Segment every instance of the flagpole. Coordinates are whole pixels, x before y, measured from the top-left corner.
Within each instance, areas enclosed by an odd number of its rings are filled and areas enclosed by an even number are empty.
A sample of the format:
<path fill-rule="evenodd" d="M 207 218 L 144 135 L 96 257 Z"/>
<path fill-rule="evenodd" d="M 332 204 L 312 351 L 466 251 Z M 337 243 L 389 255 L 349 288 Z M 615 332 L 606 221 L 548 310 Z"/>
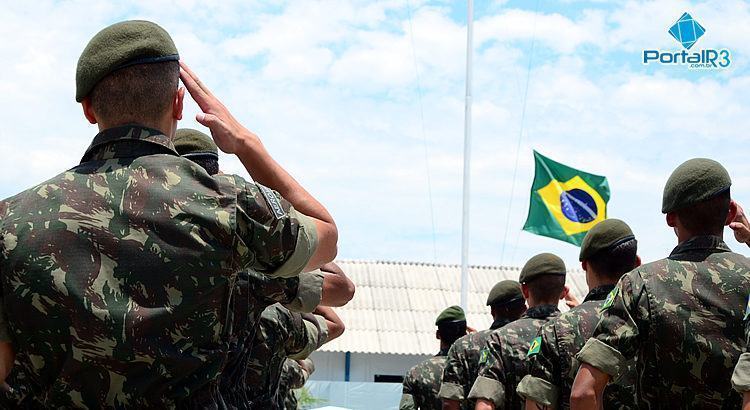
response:
<path fill-rule="evenodd" d="M 468 280 L 469 258 L 468 254 L 469 248 L 469 229 L 470 217 L 469 213 L 470 197 L 470 172 L 472 109 L 472 68 L 473 46 L 473 0 L 468 0 L 467 9 L 467 38 L 466 71 L 465 115 L 464 142 L 463 179 L 462 233 L 461 276 L 460 306 L 466 311 L 468 308 Z"/>

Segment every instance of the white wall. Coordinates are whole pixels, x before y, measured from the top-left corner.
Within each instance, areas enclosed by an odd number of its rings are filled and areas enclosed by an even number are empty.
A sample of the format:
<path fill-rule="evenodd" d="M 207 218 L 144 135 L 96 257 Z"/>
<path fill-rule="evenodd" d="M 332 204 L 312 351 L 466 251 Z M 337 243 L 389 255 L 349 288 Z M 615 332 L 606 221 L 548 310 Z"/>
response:
<path fill-rule="evenodd" d="M 351 353 L 350 382 L 373 382 L 375 374 L 392 375 L 403 375 L 414 365 L 427 359 L 429 355 L 399 355 Z M 345 381 L 345 352 L 318 352 L 313 353 L 311 357 L 315 364 L 316 369 L 310 380 L 331 381 Z"/>

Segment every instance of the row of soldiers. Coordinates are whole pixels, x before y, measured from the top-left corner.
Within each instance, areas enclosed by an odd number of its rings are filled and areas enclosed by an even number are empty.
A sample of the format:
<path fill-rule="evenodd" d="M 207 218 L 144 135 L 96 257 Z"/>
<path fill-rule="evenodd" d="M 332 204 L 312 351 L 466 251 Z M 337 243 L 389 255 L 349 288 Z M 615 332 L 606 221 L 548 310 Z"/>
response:
<path fill-rule="evenodd" d="M 268 154 L 260 139 L 237 121 L 228 110 L 181 60 L 169 33 L 148 21 L 127 21 L 108 26 L 93 37 L 80 55 L 76 75 L 76 101 L 81 103 L 85 118 L 100 128 L 78 165 L 0 203 L 0 406 L 10 408 L 188 408 L 199 409 L 296 408 L 290 389 L 301 386 L 314 369 L 308 354 L 342 334 L 345 326 L 332 307 L 344 306 L 354 295 L 354 285 L 333 261 L 337 251 L 338 231 L 330 213 Z M 195 130 L 176 128 L 182 114 L 185 89 L 179 86 L 180 79 L 200 108 L 197 120 L 211 130 L 211 136 Z M 220 172 L 218 149 L 238 157 L 254 181 Z"/>
<path fill-rule="evenodd" d="M 674 229 L 678 244 L 667 258 L 641 265 L 635 235 L 624 221 L 609 218 L 595 225 L 583 239 L 579 256 L 589 290 L 583 302 L 561 314 L 557 303 L 567 296 L 565 262 L 549 252 L 531 257 L 521 270 L 519 281 L 501 281 L 491 289 L 487 302 L 494 321 L 490 329 L 467 334 L 466 317 L 458 305 L 445 309 L 436 320 L 441 347 L 438 355 L 410 369 L 404 379 L 400 409 L 576 409 L 665 409 L 682 408 L 705 409 L 750 409 L 750 260 L 730 250 L 723 240 L 724 226 L 730 226 L 739 242 L 750 244 L 750 224 L 739 204 L 730 198 L 731 178 L 724 167 L 711 159 L 690 159 L 676 168 L 665 184 L 662 209 L 668 226 Z"/>

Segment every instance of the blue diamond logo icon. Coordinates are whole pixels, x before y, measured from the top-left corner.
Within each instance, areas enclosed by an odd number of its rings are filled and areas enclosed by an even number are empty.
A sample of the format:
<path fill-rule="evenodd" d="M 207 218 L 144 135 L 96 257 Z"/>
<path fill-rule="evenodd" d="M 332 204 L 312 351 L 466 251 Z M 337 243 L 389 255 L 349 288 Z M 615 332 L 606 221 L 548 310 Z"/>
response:
<path fill-rule="evenodd" d="M 689 13 L 684 13 L 668 31 L 671 36 L 681 43 L 684 48 L 689 50 L 705 32 L 705 28 L 696 21 L 693 18 Z"/>

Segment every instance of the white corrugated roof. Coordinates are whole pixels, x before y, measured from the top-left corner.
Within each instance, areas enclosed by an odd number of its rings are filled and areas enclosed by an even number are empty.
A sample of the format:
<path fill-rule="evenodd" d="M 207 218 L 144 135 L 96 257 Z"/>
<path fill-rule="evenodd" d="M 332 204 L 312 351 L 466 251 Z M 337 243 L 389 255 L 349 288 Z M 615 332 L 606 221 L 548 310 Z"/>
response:
<path fill-rule="evenodd" d="M 375 261 L 336 261 L 356 285 L 356 293 L 349 305 L 336 309 L 346 325 L 346 332 L 339 338 L 323 346 L 320 351 L 399 354 L 434 354 L 440 348 L 435 336 L 434 320 L 441 311 L 449 306 L 460 304 L 460 266 L 422 263 Z M 469 272 L 469 288 L 467 318 L 469 326 L 479 329 L 487 329 L 491 323 L 489 309 L 485 304 L 487 295 L 494 284 L 505 279 L 517 280 L 521 269 L 517 267 L 471 266 Z M 582 301 L 587 291 L 584 272 L 578 269 L 568 270 L 567 284 L 574 295 Z"/>

